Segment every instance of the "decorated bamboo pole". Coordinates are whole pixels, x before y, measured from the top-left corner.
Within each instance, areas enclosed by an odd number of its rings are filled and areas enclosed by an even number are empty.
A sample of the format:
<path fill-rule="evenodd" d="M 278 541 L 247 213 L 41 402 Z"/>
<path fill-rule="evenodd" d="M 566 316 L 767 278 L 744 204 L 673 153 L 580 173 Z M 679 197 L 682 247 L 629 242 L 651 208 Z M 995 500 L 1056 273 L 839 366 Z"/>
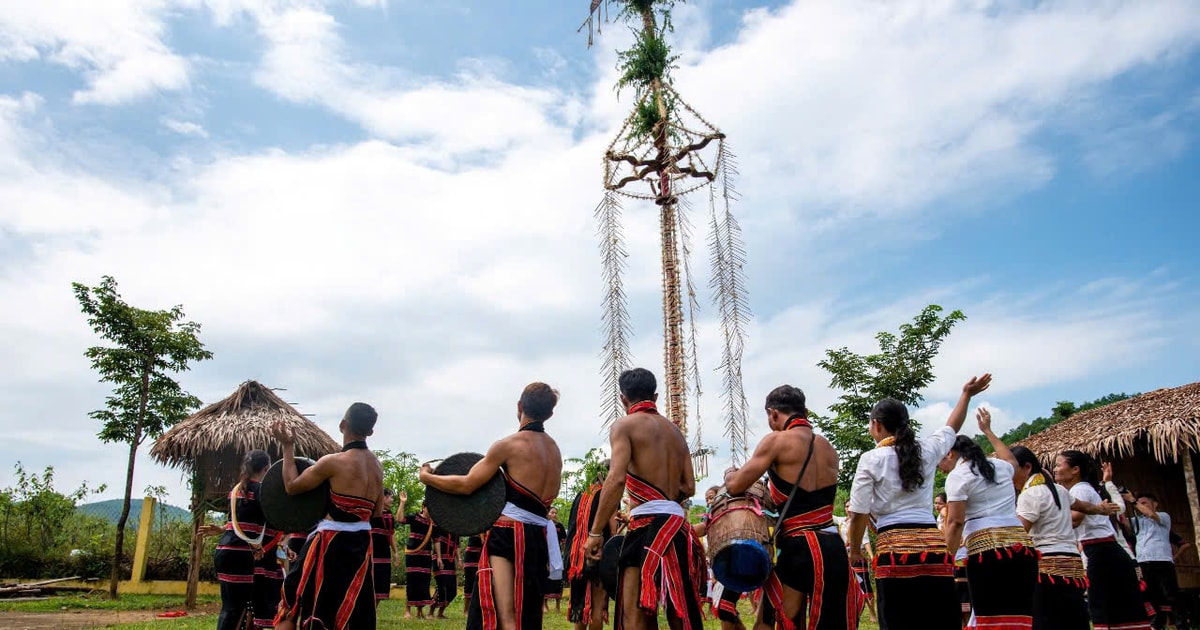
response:
<path fill-rule="evenodd" d="M 661 76 L 650 81 L 653 104 L 658 113 L 658 121 L 652 131 L 656 155 L 658 187 L 656 203 L 660 208 L 660 231 L 662 250 L 664 365 L 667 397 L 666 404 L 667 417 L 686 435 L 688 431 L 686 397 L 687 393 L 686 364 L 683 331 L 683 307 L 679 263 L 677 199 L 673 194 L 671 183 L 671 170 L 673 166 L 668 136 L 668 111 L 664 100 Z M 651 3 L 646 3 L 641 8 L 644 38 L 658 37 Z"/>
<path fill-rule="evenodd" d="M 730 438 L 731 459 L 736 463 L 744 459 L 747 409 L 741 377 L 741 357 L 748 315 L 742 265 L 745 259 L 740 230 L 729 206 L 737 195 L 731 184 L 737 169 L 723 134 L 685 102 L 671 85 L 670 72 L 676 59 L 665 39 L 671 28 L 671 10 L 676 0 L 608 0 L 619 7 L 617 19 L 627 22 L 636 40 L 630 49 L 618 52 L 618 89 L 633 88 L 635 106 L 605 154 L 604 197 L 596 209 L 605 288 L 603 324 L 606 335 L 604 350 L 604 425 L 624 414 L 616 392 L 619 374 L 630 365 L 629 339 L 631 331 L 623 283 L 626 256 L 621 223 L 622 197 L 654 201 L 658 209 L 661 244 L 665 414 L 687 435 L 694 428 L 692 447 L 697 470 L 702 470 L 712 449 L 701 443 L 701 423 L 697 412 L 690 427 L 688 395 L 699 401 L 701 392 L 696 343 L 696 298 L 690 263 L 690 236 L 689 205 L 680 199 L 689 192 L 708 187 L 712 281 L 723 337 L 721 364 L 726 433 Z M 585 26 L 589 28 L 589 46 L 593 27 L 606 1 L 592 0 Z"/>

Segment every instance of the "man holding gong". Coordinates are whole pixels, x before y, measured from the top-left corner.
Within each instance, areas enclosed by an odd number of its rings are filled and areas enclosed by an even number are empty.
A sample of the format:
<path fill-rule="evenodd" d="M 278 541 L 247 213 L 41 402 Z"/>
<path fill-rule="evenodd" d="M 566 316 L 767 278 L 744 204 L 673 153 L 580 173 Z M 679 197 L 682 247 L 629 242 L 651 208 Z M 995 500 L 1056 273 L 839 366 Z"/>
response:
<path fill-rule="evenodd" d="M 420 482 L 449 494 L 471 495 L 499 472 L 504 474 L 506 501 L 502 514 L 485 534 L 478 567 L 476 592 L 470 603 L 466 628 L 473 630 L 515 629 L 532 630 L 542 628 L 543 583 L 547 578 L 561 579 L 563 565 L 555 527 L 548 517 L 548 510 L 553 498 L 558 495 L 561 480 L 562 458 L 557 443 L 544 431 L 544 422 L 551 417 L 559 394 L 546 383 L 534 382 L 525 388 L 517 405 L 518 431 L 494 443 L 483 458 L 464 475 L 437 475 L 428 463 L 420 469 Z"/>

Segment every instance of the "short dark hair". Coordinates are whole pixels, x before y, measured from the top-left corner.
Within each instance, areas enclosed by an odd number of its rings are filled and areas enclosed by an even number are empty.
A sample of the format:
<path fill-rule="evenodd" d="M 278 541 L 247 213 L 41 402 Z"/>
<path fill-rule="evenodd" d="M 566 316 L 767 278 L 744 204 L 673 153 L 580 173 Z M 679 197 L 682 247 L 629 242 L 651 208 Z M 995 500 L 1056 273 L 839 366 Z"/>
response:
<path fill-rule="evenodd" d="M 520 398 L 523 413 L 534 421 L 543 421 L 551 417 L 558 398 L 558 392 L 545 383 L 539 382 L 534 382 L 525 387 Z"/>
<path fill-rule="evenodd" d="M 1159 502 L 1158 497 L 1154 493 L 1148 492 L 1140 492 L 1136 495 L 1135 499 L 1147 498 L 1155 502 Z"/>
<path fill-rule="evenodd" d="M 935 495 L 935 499 L 940 497 L 943 501 L 947 501 L 947 496 L 946 492 L 939 492 Z"/>
<path fill-rule="evenodd" d="M 657 382 L 653 373 L 644 368 L 633 368 L 623 372 L 620 376 L 618 383 L 621 394 L 631 403 L 651 400 L 657 392 Z"/>
<path fill-rule="evenodd" d="M 785 414 L 807 416 L 806 399 L 804 392 L 800 388 L 785 384 L 775 388 L 767 395 L 765 406 L 769 409 L 775 409 Z"/>
<path fill-rule="evenodd" d="M 349 431 L 356 435 L 365 436 L 371 436 L 378 417 L 376 410 L 371 406 L 365 403 L 359 402 L 354 402 L 347 410 L 343 419 Z"/>
<path fill-rule="evenodd" d="M 386 497 L 393 496 L 394 494 L 394 490 L 390 488 L 385 487 L 383 490 L 383 495 Z"/>

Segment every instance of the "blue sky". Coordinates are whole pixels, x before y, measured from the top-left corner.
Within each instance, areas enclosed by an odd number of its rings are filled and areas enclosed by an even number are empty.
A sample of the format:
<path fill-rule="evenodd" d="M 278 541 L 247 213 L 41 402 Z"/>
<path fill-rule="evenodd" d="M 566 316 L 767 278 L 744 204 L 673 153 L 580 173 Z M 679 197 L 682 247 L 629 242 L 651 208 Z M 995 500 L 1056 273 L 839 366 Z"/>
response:
<path fill-rule="evenodd" d="M 81 352 L 94 341 L 70 294 L 69 283 L 114 274 L 129 300 L 151 308 L 183 303 L 217 357 L 181 378 L 206 403 L 223 397 L 248 377 L 279 387 L 329 431 L 350 401 L 367 400 L 383 414 L 376 445 L 431 458 L 479 448 L 513 428 L 512 404 L 525 382 L 545 379 L 564 393 L 554 429 L 569 456 L 598 444 L 600 279 L 591 210 L 600 197 L 600 156 L 632 103 L 613 91 L 615 50 L 630 41 L 625 27 L 605 23 L 590 50 L 579 27 L 588 3 L 413 2 L 406 0 L 118 0 L 101 7 L 60 1 L 0 8 L 0 301 L 0 423 L 8 435 L 0 462 L 56 466 L 65 485 L 103 482 L 120 491 L 123 449 L 97 443 L 88 413 L 104 400 Z M 1045 413 L 1055 402 L 1181 385 L 1197 378 L 1195 322 L 1200 151 L 1200 8 L 1185 0 L 1026 2 L 711 1 L 682 4 L 676 13 L 677 87 L 684 98 L 727 134 L 740 162 L 738 214 L 746 236 L 752 321 L 745 365 L 752 420 L 762 435 L 761 396 L 782 381 L 802 386 L 817 410 L 837 396 L 815 364 L 831 346 L 870 351 L 873 332 L 894 328 L 932 301 L 969 315 L 946 345 L 919 418 L 937 423 L 966 377 L 990 369 L 997 383 L 984 397 L 1002 429 Z M 656 229 L 650 209 L 631 205 L 626 211 L 636 360 L 661 374 Z M 704 435 L 723 461 L 712 307 L 705 300 L 700 318 Z M 180 476 L 140 458 L 137 487 L 161 482 L 183 503 Z M 704 287 L 707 252 L 697 237 L 697 284 Z"/>

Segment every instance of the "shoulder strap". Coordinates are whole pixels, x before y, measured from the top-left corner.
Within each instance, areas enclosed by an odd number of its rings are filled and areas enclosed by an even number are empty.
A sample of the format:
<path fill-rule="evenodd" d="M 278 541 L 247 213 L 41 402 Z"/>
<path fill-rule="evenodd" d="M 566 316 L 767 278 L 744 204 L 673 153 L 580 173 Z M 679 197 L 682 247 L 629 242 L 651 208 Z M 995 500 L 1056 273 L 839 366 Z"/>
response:
<path fill-rule="evenodd" d="M 799 474 L 796 479 L 786 501 L 780 510 L 774 527 L 772 532 L 771 541 L 773 543 L 778 534 L 783 523 L 786 518 L 787 512 L 794 499 L 799 487 L 801 481 L 811 461 L 813 454 L 813 448 L 815 441 L 815 434 L 811 434 L 808 451 Z"/>

